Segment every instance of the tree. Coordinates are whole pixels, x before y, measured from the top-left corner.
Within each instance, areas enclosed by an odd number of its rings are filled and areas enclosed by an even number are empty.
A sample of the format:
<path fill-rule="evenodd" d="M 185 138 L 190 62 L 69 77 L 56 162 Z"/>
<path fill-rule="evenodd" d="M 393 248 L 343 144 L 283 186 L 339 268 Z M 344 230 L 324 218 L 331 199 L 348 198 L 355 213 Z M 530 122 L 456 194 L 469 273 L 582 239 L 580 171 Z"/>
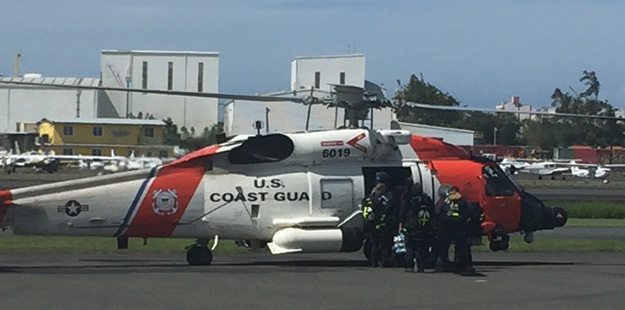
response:
<path fill-rule="evenodd" d="M 184 127 L 180 130 L 184 129 L 183 134 L 183 138 L 180 142 L 180 147 L 184 149 L 195 150 L 199 149 L 206 146 L 212 145 L 217 143 L 217 136 L 220 132 L 219 128 L 217 123 L 209 128 L 207 127 L 204 128 L 201 136 L 196 137 L 192 134 L 185 135 L 184 132 L 187 129 Z M 192 129 L 194 131 L 193 126 Z"/>
<path fill-rule="evenodd" d="M 442 91 L 436 87 L 426 82 L 422 79 L 418 79 L 415 75 L 411 75 L 408 83 L 402 86 L 400 82 L 400 89 L 396 95 L 406 101 L 435 105 L 452 106 L 459 106 L 460 102 L 449 94 Z M 396 111 L 398 119 L 401 121 L 440 126 L 448 126 L 462 118 L 462 113 L 453 111 L 441 111 L 403 106 Z"/>
<path fill-rule="evenodd" d="M 599 98 L 598 97 L 599 89 L 600 88 L 600 84 L 594 71 L 589 72 L 585 70 L 583 71 L 583 75 L 580 79 L 580 82 L 585 81 L 587 81 L 584 83 L 588 86 L 587 90 L 580 94 L 580 97 L 589 96 L 593 94 L 595 95 L 595 99 Z"/>
<path fill-rule="evenodd" d="M 556 146 L 565 147 L 575 144 L 580 144 L 592 146 L 604 146 L 624 143 L 623 126 L 618 124 L 615 120 L 606 120 L 583 118 L 568 118 L 544 117 L 537 120 L 525 122 L 522 132 L 522 136 L 528 143 L 545 147 L 552 147 Z M 596 73 L 584 70 L 580 82 L 584 81 L 589 86 L 587 90 L 578 95 L 574 94 L 564 93 L 557 87 L 551 96 L 552 106 L 556 107 L 556 112 L 564 113 L 609 116 L 614 116 L 614 108 L 605 100 L 597 100 L 600 85 Z M 539 134 L 538 126 L 544 131 Z"/>

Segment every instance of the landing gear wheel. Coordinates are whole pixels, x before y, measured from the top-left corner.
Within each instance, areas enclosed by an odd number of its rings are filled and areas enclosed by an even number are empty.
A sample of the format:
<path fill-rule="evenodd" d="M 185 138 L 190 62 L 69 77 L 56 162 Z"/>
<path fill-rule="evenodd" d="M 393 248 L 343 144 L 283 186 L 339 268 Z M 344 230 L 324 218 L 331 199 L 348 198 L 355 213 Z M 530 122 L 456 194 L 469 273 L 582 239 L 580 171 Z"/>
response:
<path fill-rule="evenodd" d="M 193 266 L 203 266 L 210 265 L 212 261 L 213 256 L 210 250 L 206 247 L 194 246 L 190 248 L 189 247 L 186 257 L 188 263 Z"/>
<path fill-rule="evenodd" d="M 489 248 L 493 251 L 504 251 L 508 249 L 509 247 L 509 241 L 510 237 L 507 235 L 503 235 L 502 237 L 501 235 L 501 240 L 495 240 L 497 239 L 492 240 L 489 244 Z"/>
<path fill-rule="evenodd" d="M 555 180 L 555 176 L 551 176 L 551 180 Z"/>
<path fill-rule="evenodd" d="M 509 242 L 503 241 L 491 241 L 489 245 L 489 248 L 493 251 L 504 251 L 508 249 L 509 247 Z"/>
<path fill-rule="evenodd" d="M 540 174 L 538 177 L 538 180 L 542 180 L 542 176 Z"/>

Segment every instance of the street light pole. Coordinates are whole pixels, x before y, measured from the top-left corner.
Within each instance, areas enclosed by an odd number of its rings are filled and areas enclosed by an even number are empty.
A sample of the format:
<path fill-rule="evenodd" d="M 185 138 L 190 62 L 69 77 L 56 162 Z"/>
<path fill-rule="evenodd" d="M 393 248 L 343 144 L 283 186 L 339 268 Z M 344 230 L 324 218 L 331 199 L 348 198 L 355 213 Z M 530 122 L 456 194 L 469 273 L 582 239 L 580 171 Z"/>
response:
<path fill-rule="evenodd" d="M 129 91 L 127 91 L 126 94 L 126 118 L 129 118 L 130 113 L 129 110 Z M 130 80 L 131 82 L 130 76 L 126 76 L 125 81 L 126 79 L 126 88 L 129 89 L 130 87 Z"/>
<path fill-rule="evenodd" d="M 497 136 L 498 128 L 496 127 L 494 127 L 494 136 L 493 145 L 496 145 L 497 143 Z"/>
<path fill-rule="evenodd" d="M 14 77 L 19 77 L 19 58 L 21 57 L 21 53 L 17 53 L 15 54 L 14 63 Z"/>

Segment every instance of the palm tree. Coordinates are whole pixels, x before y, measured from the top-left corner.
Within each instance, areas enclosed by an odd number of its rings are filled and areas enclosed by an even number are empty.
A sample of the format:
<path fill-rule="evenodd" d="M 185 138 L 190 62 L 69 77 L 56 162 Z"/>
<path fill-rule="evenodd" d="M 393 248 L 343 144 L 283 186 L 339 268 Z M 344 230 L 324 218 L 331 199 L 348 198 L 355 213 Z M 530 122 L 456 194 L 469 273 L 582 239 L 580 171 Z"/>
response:
<path fill-rule="evenodd" d="M 580 82 L 585 81 L 586 81 L 585 84 L 588 85 L 588 89 L 580 94 L 580 97 L 584 97 L 589 96 L 593 94 L 595 95 L 595 100 L 596 98 L 597 100 L 600 87 L 600 84 L 596 75 L 594 71 L 590 71 L 584 70 L 583 73 L 584 74 L 581 79 L 580 77 Z"/>

